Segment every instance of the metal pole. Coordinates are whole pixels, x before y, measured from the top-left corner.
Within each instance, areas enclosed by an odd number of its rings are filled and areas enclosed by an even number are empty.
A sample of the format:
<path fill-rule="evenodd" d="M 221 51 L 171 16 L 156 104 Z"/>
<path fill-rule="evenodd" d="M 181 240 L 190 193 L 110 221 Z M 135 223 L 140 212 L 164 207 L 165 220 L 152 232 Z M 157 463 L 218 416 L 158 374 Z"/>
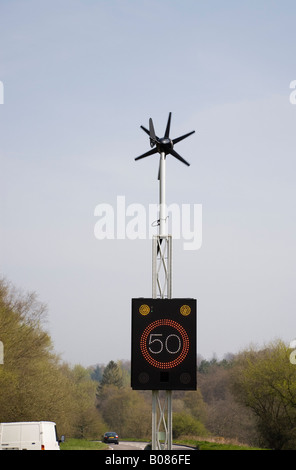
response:
<path fill-rule="evenodd" d="M 171 390 L 167 390 L 166 395 L 167 393 L 167 404 L 168 408 L 167 415 L 167 422 L 168 432 L 167 430 L 168 436 L 168 441 L 167 448 L 168 450 L 172 450 L 172 392 Z"/>
<path fill-rule="evenodd" d="M 157 236 L 153 236 L 152 265 L 152 296 L 155 300 L 158 296 L 161 298 L 172 298 L 172 237 L 167 234 L 167 214 L 165 194 L 165 175 L 166 153 L 169 153 L 187 165 L 190 165 L 173 150 L 174 143 L 178 142 L 182 140 L 195 132 L 195 130 L 178 138 L 171 140 L 169 137 L 171 117 L 171 112 L 169 116 L 164 137 L 160 139 L 156 137 L 152 118 L 149 119 L 149 130 L 141 126 L 144 131 L 149 135 L 151 147 L 156 147 L 141 155 L 134 159 L 137 160 L 147 157 L 156 153 L 160 153 L 159 176 L 159 232 Z M 165 442 L 164 446 L 171 450 L 172 442 L 172 390 L 166 391 L 166 405 L 161 406 L 159 394 L 159 390 L 152 391 L 152 449 L 156 450 L 160 448 L 159 438 L 161 425 L 165 430 Z M 157 421 L 157 413 L 158 409 L 160 413 L 160 417 Z M 167 410 L 167 423 L 164 418 Z"/>
<path fill-rule="evenodd" d="M 152 393 L 152 450 L 157 450 L 158 446 L 157 443 L 157 400 L 159 391 L 153 390 Z"/>
<path fill-rule="evenodd" d="M 165 153 L 161 153 L 160 160 L 160 179 L 159 190 L 160 188 L 159 195 L 159 207 L 160 213 L 159 218 L 160 216 L 159 231 L 159 236 L 163 236 L 167 235 L 166 230 L 166 212 L 165 183 L 165 170 L 166 160 Z"/>
<path fill-rule="evenodd" d="M 165 190 L 165 173 L 166 157 L 165 153 L 161 153 L 160 158 L 159 201 L 159 235 L 153 239 L 152 259 L 153 263 L 152 276 L 152 294 L 153 298 L 157 298 L 157 290 L 161 298 L 171 298 L 172 294 L 172 277 L 171 273 L 172 269 L 172 248 L 171 237 L 167 233 L 167 222 Z M 166 390 L 164 403 L 161 402 L 159 390 L 152 390 L 152 450 L 161 450 L 160 437 L 160 428 L 164 429 L 165 439 L 164 445 L 168 450 L 172 450 L 172 390 Z M 157 266 L 157 254 L 159 251 L 159 266 Z"/>

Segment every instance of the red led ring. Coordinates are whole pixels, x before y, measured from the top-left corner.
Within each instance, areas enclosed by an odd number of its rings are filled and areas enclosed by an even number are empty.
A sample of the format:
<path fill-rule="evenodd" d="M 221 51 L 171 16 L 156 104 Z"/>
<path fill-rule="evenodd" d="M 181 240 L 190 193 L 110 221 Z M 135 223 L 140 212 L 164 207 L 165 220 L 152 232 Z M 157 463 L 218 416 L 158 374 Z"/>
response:
<path fill-rule="evenodd" d="M 154 367 L 164 369 L 169 369 L 177 366 L 184 360 L 188 353 L 189 349 L 189 339 L 187 334 L 184 328 L 178 323 L 172 320 L 166 319 L 161 319 L 155 321 L 147 326 L 142 334 L 140 341 L 140 345 L 141 351 L 145 359 Z M 166 362 L 161 362 L 154 359 L 150 354 L 147 349 L 147 339 L 149 335 L 153 329 L 165 325 L 166 325 L 176 329 L 181 335 L 183 340 L 183 347 L 181 352 L 179 356 L 172 361 Z"/>

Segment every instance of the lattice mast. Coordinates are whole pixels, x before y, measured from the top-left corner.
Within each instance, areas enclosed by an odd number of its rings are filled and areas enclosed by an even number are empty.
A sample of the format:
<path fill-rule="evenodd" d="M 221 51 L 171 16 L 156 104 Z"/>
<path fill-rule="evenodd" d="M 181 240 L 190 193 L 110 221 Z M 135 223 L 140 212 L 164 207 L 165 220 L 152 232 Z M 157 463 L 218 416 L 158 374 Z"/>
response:
<path fill-rule="evenodd" d="M 152 252 L 152 298 L 172 298 L 172 236 L 167 233 L 166 189 L 166 156 L 170 154 L 189 167 L 191 165 L 179 155 L 174 149 L 174 145 L 194 133 L 193 131 L 174 139 L 170 139 L 171 112 L 170 111 L 164 137 L 160 138 L 156 136 L 152 119 L 149 119 L 149 130 L 143 126 L 140 127 L 149 135 L 151 150 L 134 159 L 137 160 L 150 156 L 156 153 L 160 154 L 158 174 L 159 186 L 159 206 L 158 235 L 153 237 Z M 165 390 L 165 396 L 161 396 L 160 390 L 152 390 L 152 450 L 172 449 L 172 390 Z"/>

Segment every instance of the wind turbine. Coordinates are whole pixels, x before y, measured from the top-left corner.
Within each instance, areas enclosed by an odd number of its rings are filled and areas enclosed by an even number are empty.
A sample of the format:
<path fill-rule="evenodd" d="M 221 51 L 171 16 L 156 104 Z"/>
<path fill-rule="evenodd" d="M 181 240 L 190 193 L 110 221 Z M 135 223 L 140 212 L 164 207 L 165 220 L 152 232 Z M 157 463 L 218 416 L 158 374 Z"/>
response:
<path fill-rule="evenodd" d="M 193 131 L 174 139 L 170 139 L 171 112 L 170 111 L 167 123 L 164 137 L 160 138 L 156 136 L 152 119 L 149 119 L 149 130 L 143 126 L 141 127 L 149 137 L 151 149 L 145 153 L 135 158 L 137 160 L 159 153 L 160 157 L 158 177 L 160 190 L 159 229 L 159 234 L 153 237 L 152 264 L 152 295 L 156 300 L 159 291 L 160 298 L 172 298 L 172 261 L 171 236 L 166 234 L 166 216 L 165 193 L 165 164 L 167 155 L 171 155 L 189 167 L 190 164 L 174 150 L 174 145 L 186 138 L 196 131 Z M 165 401 L 162 406 L 159 395 L 159 390 L 152 390 L 152 450 L 161 449 L 159 438 L 159 432 L 162 422 L 166 430 L 165 444 L 170 451 L 172 448 L 172 390 L 167 389 Z M 162 246 L 160 244 L 164 241 Z"/>
<path fill-rule="evenodd" d="M 188 166 L 190 166 L 190 164 L 174 150 L 174 145 L 193 134 L 195 130 L 174 139 L 170 139 L 171 112 L 170 111 L 168 119 L 164 137 L 160 138 L 156 136 L 152 118 L 149 119 L 149 130 L 143 126 L 139 126 L 149 135 L 151 150 L 135 158 L 137 160 L 150 156 L 156 153 L 160 153 L 160 158 L 158 175 L 158 179 L 160 182 L 160 214 L 159 227 L 160 225 L 159 234 L 161 236 L 165 236 L 165 223 L 166 219 L 165 208 L 165 166 L 166 156 L 170 154 L 183 163 Z"/>

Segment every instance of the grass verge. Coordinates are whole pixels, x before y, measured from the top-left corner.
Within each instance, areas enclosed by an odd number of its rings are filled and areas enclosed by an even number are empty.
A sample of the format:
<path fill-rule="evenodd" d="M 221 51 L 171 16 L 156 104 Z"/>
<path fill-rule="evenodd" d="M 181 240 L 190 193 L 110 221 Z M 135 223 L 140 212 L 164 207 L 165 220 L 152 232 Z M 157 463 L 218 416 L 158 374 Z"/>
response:
<path fill-rule="evenodd" d="M 232 443 L 222 443 L 209 441 L 205 441 L 193 439 L 181 439 L 179 440 L 174 440 L 174 443 L 178 444 L 185 445 L 202 450 L 267 450 L 261 448 L 253 447 L 249 447 L 245 445 L 240 445 Z M 65 442 L 60 444 L 61 450 L 106 450 L 109 446 L 101 442 L 95 441 L 90 441 L 82 439 L 75 439 L 69 438 Z M 125 439 L 128 440 L 137 441 L 137 439 Z"/>
<path fill-rule="evenodd" d="M 222 443 L 206 441 L 202 441 L 193 439 L 186 439 L 182 440 L 179 440 L 175 443 L 191 446 L 196 448 L 200 450 L 267 450 L 261 448 L 245 446 L 246 445 L 241 445 L 229 443 Z"/>
<path fill-rule="evenodd" d="M 70 438 L 65 441 L 65 442 L 60 444 L 61 451 L 66 450 L 104 450 L 108 448 L 109 447 L 105 444 L 101 442 L 90 441 L 83 439 L 78 439 Z"/>

